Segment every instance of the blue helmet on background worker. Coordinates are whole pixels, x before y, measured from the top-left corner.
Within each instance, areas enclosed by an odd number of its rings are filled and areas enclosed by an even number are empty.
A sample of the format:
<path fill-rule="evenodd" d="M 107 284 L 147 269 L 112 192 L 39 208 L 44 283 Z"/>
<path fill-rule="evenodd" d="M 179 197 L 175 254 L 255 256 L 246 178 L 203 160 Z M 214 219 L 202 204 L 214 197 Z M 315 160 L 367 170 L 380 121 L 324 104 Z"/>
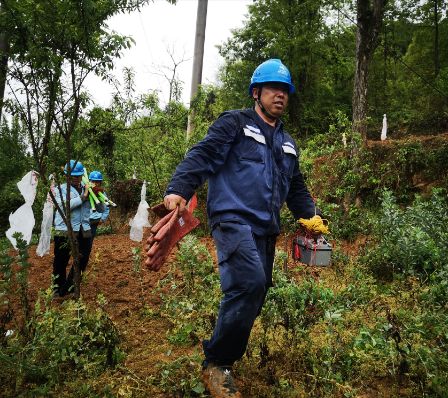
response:
<path fill-rule="evenodd" d="M 103 181 L 103 177 L 101 172 L 99 171 L 92 171 L 89 175 L 89 180 L 92 181 Z"/>
<path fill-rule="evenodd" d="M 67 175 L 70 170 L 70 175 L 73 176 L 82 176 L 84 173 L 84 168 L 83 164 L 80 161 L 70 160 L 70 162 L 65 165 L 64 170 L 65 175 L 66 173 Z"/>
<path fill-rule="evenodd" d="M 249 89 L 249 95 L 252 96 L 252 92 L 254 87 L 261 85 L 265 83 L 272 82 L 283 83 L 287 85 L 289 89 L 289 94 L 295 93 L 295 88 L 292 82 L 291 75 L 287 67 L 282 63 L 280 59 L 269 59 L 258 66 L 253 73 L 250 84 Z"/>

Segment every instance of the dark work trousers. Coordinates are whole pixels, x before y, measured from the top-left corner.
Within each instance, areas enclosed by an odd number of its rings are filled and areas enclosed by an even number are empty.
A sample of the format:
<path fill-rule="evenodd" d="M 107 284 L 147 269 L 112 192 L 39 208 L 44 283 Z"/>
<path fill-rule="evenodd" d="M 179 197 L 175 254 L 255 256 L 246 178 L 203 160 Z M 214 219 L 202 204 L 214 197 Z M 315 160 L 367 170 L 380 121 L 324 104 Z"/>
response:
<path fill-rule="evenodd" d="M 93 241 L 96 235 L 96 233 L 100 220 L 92 220 L 91 218 L 90 223 L 91 231 L 92 235 L 91 240 L 91 245 L 93 245 Z"/>
<path fill-rule="evenodd" d="M 55 290 L 61 296 L 66 295 L 73 285 L 73 280 L 74 272 L 73 265 L 71 268 L 68 277 L 66 277 L 66 270 L 71 254 L 70 244 L 67 236 L 54 236 L 54 255 L 53 270 L 54 282 L 57 286 Z M 80 259 L 79 264 L 81 273 L 86 269 L 92 245 L 91 241 L 91 237 L 83 237 L 81 232 L 77 236 L 80 255 Z"/>
<path fill-rule="evenodd" d="M 212 337 L 208 340 L 203 340 L 203 346 L 206 362 L 211 362 L 217 365 L 230 366 L 244 355 L 254 321 L 261 311 L 268 289 L 272 284 L 272 273 L 275 250 L 275 236 L 258 236 L 253 234 L 250 226 L 231 222 L 219 223 L 214 229 L 212 233 L 217 249 L 220 277 L 221 289 L 224 295 L 221 301 L 217 322 Z"/>

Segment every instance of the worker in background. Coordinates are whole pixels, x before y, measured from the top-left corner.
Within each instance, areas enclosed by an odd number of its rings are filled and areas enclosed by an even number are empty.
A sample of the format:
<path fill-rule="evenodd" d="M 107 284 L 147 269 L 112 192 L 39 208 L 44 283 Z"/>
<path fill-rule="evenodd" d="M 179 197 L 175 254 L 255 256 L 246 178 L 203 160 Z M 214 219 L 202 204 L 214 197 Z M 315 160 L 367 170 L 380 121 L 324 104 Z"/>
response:
<path fill-rule="evenodd" d="M 71 160 L 65 165 L 64 172 L 66 174 L 70 173 L 71 179 L 71 185 L 67 188 L 67 183 L 61 184 L 60 187 L 55 187 L 55 198 L 61 210 L 63 210 L 62 200 L 70 207 L 70 222 L 77 241 L 80 255 L 79 262 L 80 272 L 84 272 L 87 266 L 90 254 L 92 242 L 92 235 L 89 221 L 90 215 L 90 208 L 88 187 L 81 182 L 84 171 L 84 167 L 80 161 Z M 55 214 L 54 225 L 55 230 L 54 239 L 54 256 L 53 267 L 54 289 L 54 296 L 64 296 L 72 290 L 73 286 L 73 282 L 74 270 L 72 266 L 67 277 L 66 270 L 71 254 L 70 245 L 68 239 L 68 231 L 67 226 L 58 210 Z M 104 205 L 99 205 L 97 211 L 103 211 Z M 68 202 L 67 199 L 67 191 L 69 191 Z"/>
<path fill-rule="evenodd" d="M 92 245 L 99 224 L 105 222 L 108 218 L 110 211 L 109 206 L 104 206 L 104 210 L 105 211 L 101 212 L 91 209 L 89 221 L 90 223 L 92 234 Z M 104 192 L 102 185 L 103 181 L 103 177 L 101 171 L 92 171 L 89 175 L 89 180 L 92 184 L 92 189 L 95 194 L 98 194 L 98 192 Z"/>

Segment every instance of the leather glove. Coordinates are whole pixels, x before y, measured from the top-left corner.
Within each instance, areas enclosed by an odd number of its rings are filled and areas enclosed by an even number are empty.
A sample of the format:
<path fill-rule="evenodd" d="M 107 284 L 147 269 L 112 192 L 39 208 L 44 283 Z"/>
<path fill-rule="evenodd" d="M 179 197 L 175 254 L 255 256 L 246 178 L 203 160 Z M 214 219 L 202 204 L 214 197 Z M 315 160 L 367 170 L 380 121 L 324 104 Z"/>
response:
<path fill-rule="evenodd" d="M 146 251 L 148 257 L 144 263 L 151 271 L 159 271 L 176 243 L 181 240 L 184 236 L 199 225 L 199 220 L 192 215 L 194 207 L 191 202 L 189 208 L 180 217 L 178 208 L 171 211 L 167 210 L 162 203 L 151 209 L 161 218 L 151 229 L 150 235 L 147 239 Z"/>

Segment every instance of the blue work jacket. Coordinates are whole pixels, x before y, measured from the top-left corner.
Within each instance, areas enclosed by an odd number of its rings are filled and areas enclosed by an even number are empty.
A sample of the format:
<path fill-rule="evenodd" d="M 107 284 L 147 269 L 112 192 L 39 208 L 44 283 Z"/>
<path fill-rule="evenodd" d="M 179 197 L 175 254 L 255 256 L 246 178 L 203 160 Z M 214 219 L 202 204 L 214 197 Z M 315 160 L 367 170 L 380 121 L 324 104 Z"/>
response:
<path fill-rule="evenodd" d="M 165 194 L 177 194 L 189 200 L 196 189 L 208 179 L 209 180 L 207 206 L 209 223 L 212 229 L 217 223 L 232 221 L 250 225 L 254 233 L 258 235 L 278 234 L 280 230 L 280 210 L 285 201 L 296 219 L 312 217 L 315 213 L 315 204 L 305 184 L 299 167 L 297 146 L 291 136 L 283 130 L 283 124 L 280 120 L 275 127 L 270 126 L 261 119 L 254 109 L 225 111 L 210 127 L 205 138 L 196 145 L 187 153 L 186 157 L 178 166 L 169 184 Z"/>
<path fill-rule="evenodd" d="M 80 226 L 85 231 L 90 230 L 90 225 L 89 221 L 90 213 L 90 205 L 89 200 L 82 201 L 82 196 L 85 188 L 83 186 L 81 194 L 71 185 L 70 194 L 70 198 L 71 222 L 73 230 L 76 232 L 80 231 Z M 56 209 L 54 223 L 56 231 L 67 231 L 67 227 L 59 212 Z M 55 199 L 62 210 L 62 203 L 58 187 L 55 187 Z M 67 191 L 67 184 L 61 184 L 61 188 L 62 198 L 65 203 Z"/>

